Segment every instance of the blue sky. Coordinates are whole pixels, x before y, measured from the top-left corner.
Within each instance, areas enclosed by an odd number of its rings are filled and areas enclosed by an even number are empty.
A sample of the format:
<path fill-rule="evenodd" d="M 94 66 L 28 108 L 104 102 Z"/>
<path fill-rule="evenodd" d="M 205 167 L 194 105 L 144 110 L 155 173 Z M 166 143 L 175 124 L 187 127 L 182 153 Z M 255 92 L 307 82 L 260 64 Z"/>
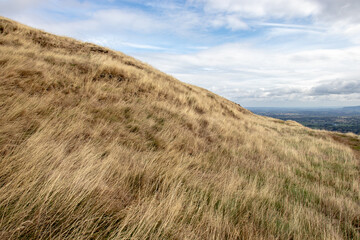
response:
<path fill-rule="evenodd" d="M 135 57 L 181 80 L 210 90 L 246 107 L 263 106 L 302 107 L 337 106 L 360 105 L 360 0 L 176 0 L 154 1 L 132 0 L 119 1 L 115 0 L 94 1 L 74 0 L 0 0 L 0 15 L 14 19 L 28 25 L 57 34 L 69 36 L 115 49 Z"/>

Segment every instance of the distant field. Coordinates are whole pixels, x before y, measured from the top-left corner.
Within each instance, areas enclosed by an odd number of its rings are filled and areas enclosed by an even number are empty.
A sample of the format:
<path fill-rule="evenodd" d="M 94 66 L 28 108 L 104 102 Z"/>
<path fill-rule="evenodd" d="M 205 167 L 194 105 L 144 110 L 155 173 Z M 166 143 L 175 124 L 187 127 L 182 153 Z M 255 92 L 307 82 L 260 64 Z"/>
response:
<path fill-rule="evenodd" d="M 325 130 L 343 132 L 343 133 L 352 132 L 360 135 L 360 107 L 346 107 L 344 108 L 333 108 L 311 109 L 270 108 L 248 108 L 253 112 L 260 115 L 267 116 L 284 120 L 293 120 L 298 122 L 308 127 L 315 129 L 321 129 Z"/>

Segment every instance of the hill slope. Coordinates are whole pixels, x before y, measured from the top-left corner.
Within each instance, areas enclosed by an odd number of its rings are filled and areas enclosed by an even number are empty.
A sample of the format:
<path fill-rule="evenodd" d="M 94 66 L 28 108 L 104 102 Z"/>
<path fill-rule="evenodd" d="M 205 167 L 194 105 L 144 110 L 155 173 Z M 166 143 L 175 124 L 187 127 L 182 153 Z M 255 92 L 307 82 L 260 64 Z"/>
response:
<path fill-rule="evenodd" d="M 360 239 L 360 217 L 359 164 L 358 155 L 348 146 L 339 142 L 359 142 L 357 135 L 340 135 L 335 137 L 329 132 L 312 130 L 290 121 L 282 121 L 255 115 L 236 104 L 203 89 L 179 81 L 119 52 L 47 33 L 24 26 L 4 18 L 0 19 L 0 239 L 269 239 Z"/>

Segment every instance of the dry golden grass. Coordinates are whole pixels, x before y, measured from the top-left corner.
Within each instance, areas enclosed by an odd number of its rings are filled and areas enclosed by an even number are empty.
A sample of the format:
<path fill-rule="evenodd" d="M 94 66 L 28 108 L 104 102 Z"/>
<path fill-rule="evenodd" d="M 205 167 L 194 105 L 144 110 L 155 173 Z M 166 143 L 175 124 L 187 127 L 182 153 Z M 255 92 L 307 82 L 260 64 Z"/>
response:
<path fill-rule="evenodd" d="M 0 19 L 0 239 L 360 239 L 360 208 L 359 157 L 342 139 L 359 140 L 357 136 L 336 134 L 308 129 L 294 122 L 276 120 L 255 115 L 236 104 L 203 89 L 183 83 L 121 53 L 90 44 L 48 34 L 19 24 L 4 18 Z"/>

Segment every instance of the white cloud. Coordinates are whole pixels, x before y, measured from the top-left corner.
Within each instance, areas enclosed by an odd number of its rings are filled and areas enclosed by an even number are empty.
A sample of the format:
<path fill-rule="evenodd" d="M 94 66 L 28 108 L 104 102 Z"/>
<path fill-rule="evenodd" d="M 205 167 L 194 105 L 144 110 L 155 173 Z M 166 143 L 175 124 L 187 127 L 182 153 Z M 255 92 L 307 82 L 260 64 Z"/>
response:
<path fill-rule="evenodd" d="M 353 79 L 360 79 L 360 47 L 350 47 L 342 49 L 290 50 L 279 52 L 275 49 L 261 49 L 248 44 L 226 44 L 220 46 L 201 51 L 193 54 L 179 55 L 161 54 L 148 56 L 144 55 L 138 55 L 143 60 L 148 62 L 164 71 L 172 74 L 182 80 L 214 91 L 233 100 L 249 103 L 257 99 L 267 102 L 296 100 L 303 101 L 322 101 L 324 105 L 327 100 L 326 95 L 336 94 L 343 95 L 342 100 L 349 101 L 343 96 L 356 93 L 359 84 Z M 328 100 L 334 98 L 330 95 Z M 341 103 L 346 105 L 347 101 Z M 331 84 L 327 85 L 330 79 Z"/>
<path fill-rule="evenodd" d="M 244 0 L 188 0 L 189 3 L 197 6 L 203 8 L 207 15 L 222 16 L 222 19 L 215 19 L 215 26 L 225 26 L 230 29 L 235 30 L 240 30 L 245 29 L 251 25 L 251 20 L 261 20 L 254 25 L 261 25 L 269 27 L 278 27 L 273 33 L 275 35 L 296 33 L 302 31 L 318 31 L 325 28 L 329 34 L 345 35 L 352 43 L 360 44 L 360 0 L 256 0 L 252 1 Z M 287 24 L 286 23 L 298 19 L 305 19 L 304 24 Z M 285 21 L 285 24 L 268 23 L 268 21 L 273 19 Z M 224 21 L 229 18 L 235 18 L 237 21 Z M 287 30 L 278 28 L 287 28 Z"/>
<path fill-rule="evenodd" d="M 0 0 L 0 7 L 2 14 L 6 12 L 7 14 L 11 14 L 16 12 L 23 11 L 27 9 L 32 8 L 48 1 L 44 0 Z"/>
<path fill-rule="evenodd" d="M 55 18 L 53 22 L 45 22 L 37 21 L 36 24 L 47 29 L 52 29 L 53 32 L 64 34 L 76 35 L 76 33 L 96 34 L 101 35 L 101 34 L 114 35 L 126 31 L 148 33 L 165 30 L 168 26 L 159 19 L 157 19 L 143 12 L 125 9 L 108 9 L 104 10 L 97 10 L 87 15 L 86 19 L 80 19 L 78 20 L 57 22 Z"/>
<path fill-rule="evenodd" d="M 159 50 L 166 50 L 166 49 L 161 47 L 149 45 L 139 44 L 132 43 L 126 42 L 121 42 L 121 44 L 135 48 L 144 49 Z"/>
<path fill-rule="evenodd" d="M 121 30 L 128 30 L 142 32 L 150 32 L 162 30 L 167 27 L 160 19 L 156 19 L 155 17 L 140 11 L 137 11 L 125 9 L 109 9 L 107 10 L 101 10 L 94 12 L 91 16 L 91 23 L 95 25 L 97 26 L 98 30 L 102 27 L 110 28 L 114 31 Z M 91 24 L 87 22 L 86 22 L 86 24 Z"/>
<path fill-rule="evenodd" d="M 318 85 L 314 87 L 310 90 L 309 95 L 315 96 L 320 95 L 343 95 L 356 94 L 360 94 L 360 79 L 355 80 L 351 79 L 339 79 L 331 81 L 327 81 Z"/>
<path fill-rule="evenodd" d="M 235 15 L 216 15 L 218 16 L 214 16 L 214 18 L 209 20 L 211 26 L 218 28 L 225 27 L 234 31 L 239 30 L 248 29 L 249 27 L 247 24 L 238 17 Z"/>
<path fill-rule="evenodd" d="M 245 0 L 191 0 L 188 2 L 193 3 L 204 4 L 205 11 L 212 12 L 219 12 L 236 13 L 245 18 L 271 17 L 280 18 L 306 17 L 311 15 L 316 14 L 320 11 L 320 6 L 317 2 L 309 0 L 255 0 L 251 1 Z"/>

